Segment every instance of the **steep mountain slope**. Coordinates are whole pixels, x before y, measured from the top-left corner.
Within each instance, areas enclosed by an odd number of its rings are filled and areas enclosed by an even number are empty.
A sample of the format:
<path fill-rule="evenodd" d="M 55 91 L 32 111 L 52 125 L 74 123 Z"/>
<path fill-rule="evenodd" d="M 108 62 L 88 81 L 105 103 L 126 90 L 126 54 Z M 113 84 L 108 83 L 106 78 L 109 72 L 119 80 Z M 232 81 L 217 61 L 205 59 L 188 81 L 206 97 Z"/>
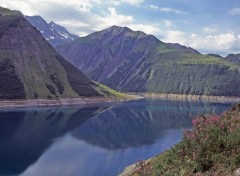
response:
<path fill-rule="evenodd" d="M 80 37 L 77 37 L 79 36 L 70 33 L 63 27 L 54 23 L 54 22 L 47 23 L 41 16 L 26 16 L 27 20 L 41 32 L 44 37 L 52 46 L 56 46 L 61 44 L 68 43 Z"/>
<path fill-rule="evenodd" d="M 238 54 L 229 54 L 226 58 L 227 60 L 233 63 L 240 65 L 240 53 Z"/>
<path fill-rule="evenodd" d="M 95 83 L 91 81 L 79 70 L 61 57 L 43 37 L 39 31 L 29 23 L 21 13 L 16 11 L 12 11 L 0 7 L 0 99 L 33 99 L 40 98 L 38 99 L 55 98 L 73 98 L 91 96 L 100 96 L 111 95 L 109 93 Z"/>
<path fill-rule="evenodd" d="M 185 47 L 178 44 L 165 44 L 152 35 L 148 35 L 139 31 L 133 31 L 126 27 L 113 26 L 113 27 L 94 33 L 76 40 L 70 43 L 58 47 L 59 52 L 70 62 L 79 68 L 92 79 L 100 82 L 118 90 L 129 92 L 145 92 L 168 93 L 186 94 L 209 95 L 240 96 L 240 67 L 222 58 L 206 55 L 202 55 L 194 49 Z"/>

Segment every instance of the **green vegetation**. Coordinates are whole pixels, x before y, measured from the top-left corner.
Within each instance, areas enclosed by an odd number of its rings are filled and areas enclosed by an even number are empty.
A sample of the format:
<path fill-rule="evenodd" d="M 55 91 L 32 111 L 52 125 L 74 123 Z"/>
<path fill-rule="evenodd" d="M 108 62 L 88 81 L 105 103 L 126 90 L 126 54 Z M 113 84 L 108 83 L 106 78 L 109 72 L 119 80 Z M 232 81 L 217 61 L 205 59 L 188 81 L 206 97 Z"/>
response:
<path fill-rule="evenodd" d="M 68 62 L 53 49 L 48 42 L 44 39 L 39 31 L 35 28 L 21 15 L 7 15 L 12 14 L 16 12 L 6 9 L 0 7 L 0 78 L 2 78 L 0 81 L 0 99 L 48 99 L 69 98 L 92 97 L 103 97 L 106 95 L 111 96 L 110 94 L 106 94 L 98 90 L 98 86 L 87 77 L 78 69 Z"/>
<path fill-rule="evenodd" d="M 167 65 L 155 65 L 146 73 L 142 79 L 148 81 L 141 87 L 143 91 L 148 92 L 167 93 L 182 94 L 201 95 L 205 95 L 212 96 L 210 95 L 219 96 L 235 96 L 240 95 L 240 91 L 239 87 L 240 83 L 240 73 L 236 70 L 230 70 L 229 66 L 221 65 L 217 65 L 211 64 L 207 65 L 203 64 L 174 64 L 174 63 Z"/>
<path fill-rule="evenodd" d="M 179 44 L 169 44 L 159 41 L 156 37 L 139 32 L 133 31 L 127 28 L 113 26 L 113 27 L 97 32 L 68 44 L 65 46 L 63 45 L 57 49 L 72 63 L 80 68 L 91 79 L 108 86 L 113 89 L 123 92 L 142 92 L 174 94 L 182 94 L 214 96 L 240 96 L 240 66 L 218 56 L 203 55 L 191 48 L 188 48 Z M 97 45 L 88 45 L 93 41 L 97 41 Z"/>
<path fill-rule="evenodd" d="M 102 84 L 98 83 L 96 83 L 102 92 L 104 92 L 110 95 L 111 96 L 112 95 L 116 97 L 116 98 L 123 99 L 127 99 L 131 98 L 131 96 L 126 94 L 124 94 L 120 92 L 114 90 Z"/>
<path fill-rule="evenodd" d="M 237 66 L 237 65 L 227 61 L 227 60 L 222 58 L 216 57 L 206 55 L 192 54 L 194 55 L 190 55 L 186 58 L 182 60 L 180 60 L 176 63 L 190 65 L 199 64 L 210 65 L 208 64 L 216 65 L 220 65 L 230 67 L 233 71 L 233 69 L 237 69 L 240 70 L 239 66 Z"/>
<path fill-rule="evenodd" d="M 0 99 L 25 99 L 25 95 L 23 83 L 21 81 L 18 77 L 15 71 L 14 66 L 10 63 L 8 59 L 1 57 L 1 54 L 0 57 Z"/>
<path fill-rule="evenodd" d="M 57 55 L 57 60 L 59 61 L 66 71 L 67 77 L 68 82 L 73 90 L 80 96 L 85 97 L 92 97 L 103 96 L 102 94 L 98 93 L 96 89 L 95 90 L 96 85 L 90 80 L 78 69 L 65 60 L 59 55 Z"/>
<path fill-rule="evenodd" d="M 17 11 L 13 11 L 6 8 L 4 8 L 0 6 L 0 16 L 21 16 L 22 15 L 21 12 Z"/>
<path fill-rule="evenodd" d="M 239 104 L 228 111 L 219 116 L 219 115 L 204 116 L 198 117 L 192 121 L 194 129 L 185 131 L 183 140 L 168 151 L 154 158 L 147 163 L 143 162 L 138 163 L 134 172 L 132 175 L 141 176 L 146 175 L 187 176 L 191 175 L 202 176 L 214 175 L 221 176 L 232 175 L 240 166 L 240 104 Z"/>

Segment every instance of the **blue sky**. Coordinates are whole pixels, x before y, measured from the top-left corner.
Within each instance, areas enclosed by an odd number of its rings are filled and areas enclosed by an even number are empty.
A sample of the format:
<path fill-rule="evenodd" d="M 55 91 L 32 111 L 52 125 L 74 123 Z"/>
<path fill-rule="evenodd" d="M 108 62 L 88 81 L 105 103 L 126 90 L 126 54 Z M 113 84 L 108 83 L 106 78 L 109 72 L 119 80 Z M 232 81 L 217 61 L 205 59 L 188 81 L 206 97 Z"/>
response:
<path fill-rule="evenodd" d="M 127 0 L 41 0 L 1 0 L 0 5 L 11 9 L 21 10 L 25 15 L 39 15 L 48 21 L 53 21 L 64 26 L 71 32 L 79 35 L 84 36 L 92 32 L 104 29 L 113 25 L 126 26 L 134 30 L 141 30 L 148 34 L 153 34 L 161 40 L 165 42 L 178 43 L 195 48 L 203 53 L 216 53 L 224 56 L 230 53 L 240 53 L 240 0 Z"/>

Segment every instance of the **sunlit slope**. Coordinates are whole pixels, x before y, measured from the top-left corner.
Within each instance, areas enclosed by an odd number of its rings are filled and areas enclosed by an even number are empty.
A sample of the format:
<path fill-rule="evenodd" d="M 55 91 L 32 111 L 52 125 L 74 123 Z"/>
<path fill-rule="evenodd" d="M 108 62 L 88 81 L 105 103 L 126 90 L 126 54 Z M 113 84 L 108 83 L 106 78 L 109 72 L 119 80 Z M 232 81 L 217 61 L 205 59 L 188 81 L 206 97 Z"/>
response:
<path fill-rule="evenodd" d="M 193 49 L 177 44 L 167 44 L 162 42 L 155 37 L 139 31 L 133 31 L 126 27 L 113 26 L 113 27 L 94 33 L 76 40 L 73 42 L 59 47 L 58 50 L 67 60 L 80 69 L 93 80 L 97 81 L 117 90 L 129 92 L 143 92 L 166 93 L 205 95 L 234 96 L 240 96 L 240 66 L 220 57 L 204 55 Z"/>

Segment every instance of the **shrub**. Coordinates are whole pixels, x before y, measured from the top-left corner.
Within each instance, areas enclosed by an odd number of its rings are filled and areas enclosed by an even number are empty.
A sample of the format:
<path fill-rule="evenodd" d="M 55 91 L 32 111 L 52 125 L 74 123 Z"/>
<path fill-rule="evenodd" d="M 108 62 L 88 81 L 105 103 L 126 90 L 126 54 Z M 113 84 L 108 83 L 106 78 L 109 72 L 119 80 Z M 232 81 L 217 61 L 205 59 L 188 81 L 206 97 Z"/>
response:
<path fill-rule="evenodd" d="M 192 130 L 186 130 L 184 133 L 183 139 L 180 143 L 176 144 L 173 148 L 154 158 L 150 161 L 148 165 L 144 165 L 140 167 L 142 171 L 148 170 L 148 175 L 167 175 L 171 176 L 178 175 L 186 176 L 191 175 L 221 175 L 223 176 L 228 175 L 232 175 L 234 171 L 240 167 L 240 104 L 232 108 L 231 110 L 227 111 L 221 115 L 200 116 L 192 120 L 193 128 Z M 134 175 L 142 175 L 137 172 L 139 170 L 135 169 Z"/>

